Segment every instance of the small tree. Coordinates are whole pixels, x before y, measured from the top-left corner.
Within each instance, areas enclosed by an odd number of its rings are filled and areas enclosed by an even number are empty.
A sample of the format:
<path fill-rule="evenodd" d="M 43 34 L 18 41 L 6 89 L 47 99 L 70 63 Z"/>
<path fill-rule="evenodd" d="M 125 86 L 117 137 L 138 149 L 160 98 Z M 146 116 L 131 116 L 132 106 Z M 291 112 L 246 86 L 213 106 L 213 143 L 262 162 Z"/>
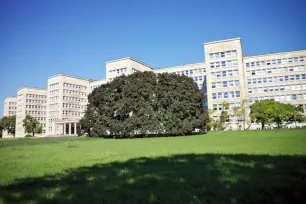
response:
<path fill-rule="evenodd" d="M 8 134 L 12 134 L 15 138 L 15 131 L 16 127 L 15 129 L 16 123 L 16 116 L 14 115 L 12 116 L 5 116 L 1 119 L 2 121 L 2 128 L 8 132 Z"/>
<path fill-rule="evenodd" d="M 240 108 L 236 107 L 233 108 L 233 113 L 237 118 L 237 126 L 240 130 L 242 126 L 244 130 L 245 130 L 249 129 L 251 125 L 253 120 L 250 114 L 249 113 L 249 109 L 246 98 L 241 101 L 241 106 Z"/>
<path fill-rule="evenodd" d="M 274 109 L 274 116 L 273 121 L 277 124 L 278 128 L 282 128 L 284 124 L 285 128 L 288 124 L 295 122 L 302 122 L 306 119 L 305 118 L 303 115 L 304 111 L 302 107 L 291 105 L 293 104 L 287 104 L 276 102 L 275 106 L 273 107 Z"/>
<path fill-rule="evenodd" d="M 3 125 L 3 119 L 1 117 L 0 122 L 0 138 L 2 138 L 2 133 L 4 128 Z"/>
<path fill-rule="evenodd" d="M 222 106 L 223 104 L 222 109 L 222 111 L 220 116 L 220 120 L 219 121 L 220 125 L 219 125 L 221 130 L 227 129 L 225 128 L 228 126 L 229 118 L 229 112 L 228 114 L 229 107 L 229 103 L 227 101 L 223 101 Z"/>
<path fill-rule="evenodd" d="M 35 135 L 35 133 L 40 134 L 42 133 L 42 127 L 37 119 L 29 115 L 26 115 L 25 119 L 23 121 L 23 125 L 24 127 L 26 132 L 30 134 L 32 133 L 33 138 Z"/>

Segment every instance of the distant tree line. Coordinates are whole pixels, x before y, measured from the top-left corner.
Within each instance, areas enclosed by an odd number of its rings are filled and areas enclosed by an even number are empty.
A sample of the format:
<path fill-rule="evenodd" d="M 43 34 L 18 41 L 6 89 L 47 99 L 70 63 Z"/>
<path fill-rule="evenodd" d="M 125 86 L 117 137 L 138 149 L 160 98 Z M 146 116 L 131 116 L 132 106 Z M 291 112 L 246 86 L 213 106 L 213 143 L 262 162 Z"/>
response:
<path fill-rule="evenodd" d="M 123 75 L 116 78 L 111 82 L 94 89 L 92 93 L 88 96 L 88 105 L 84 117 L 80 122 L 83 131 L 92 137 L 117 138 L 131 138 L 136 137 L 189 135 L 194 133 L 195 130 L 203 130 L 208 120 L 208 115 L 204 110 L 202 105 L 203 101 L 203 95 L 192 78 L 188 77 L 165 73 L 161 74 L 156 74 L 152 72 L 138 72 L 127 76 Z"/>
<path fill-rule="evenodd" d="M 220 116 L 216 118 L 211 117 L 215 114 L 215 110 L 209 110 L 209 115 L 211 116 L 207 125 L 209 129 L 218 130 L 224 130 L 228 128 L 230 124 L 234 124 L 230 120 L 230 116 L 234 116 L 236 125 L 239 130 L 246 130 L 250 128 L 253 123 L 260 123 L 263 130 L 265 126 L 270 126 L 275 125 L 279 128 L 287 128 L 288 125 L 294 123 L 300 123 L 305 121 L 304 110 L 303 108 L 290 104 L 282 103 L 272 100 L 267 100 L 257 101 L 248 107 L 247 102 L 245 99 L 241 101 L 241 107 L 234 107 L 231 111 L 229 108 L 229 104 L 226 100 L 222 104 L 222 108 Z"/>

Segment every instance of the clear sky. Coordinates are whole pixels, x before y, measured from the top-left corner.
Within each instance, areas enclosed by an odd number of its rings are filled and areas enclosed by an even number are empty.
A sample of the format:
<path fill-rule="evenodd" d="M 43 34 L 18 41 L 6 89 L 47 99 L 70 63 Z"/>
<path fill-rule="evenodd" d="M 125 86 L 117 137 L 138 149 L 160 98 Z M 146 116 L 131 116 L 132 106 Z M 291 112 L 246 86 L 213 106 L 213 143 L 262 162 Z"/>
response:
<path fill-rule="evenodd" d="M 3 102 L 6 96 L 15 96 L 18 88 L 26 86 L 35 87 L 47 87 L 47 78 L 58 73 L 64 73 L 92 79 L 105 79 L 105 62 L 119 58 L 130 56 L 157 68 L 204 61 L 203 43 L 211 41 L 237 37 L 241 37 L 245 55 L 252 55 L 286 51 L 306 49 L 306 0 L 216 0 L 212 1 L 198 0 L 154 0 L 150 1 L 138 0 L 84 0 L 80 1 L 76 0 L 0 0 L 0 116 L 3 116 Z"/>

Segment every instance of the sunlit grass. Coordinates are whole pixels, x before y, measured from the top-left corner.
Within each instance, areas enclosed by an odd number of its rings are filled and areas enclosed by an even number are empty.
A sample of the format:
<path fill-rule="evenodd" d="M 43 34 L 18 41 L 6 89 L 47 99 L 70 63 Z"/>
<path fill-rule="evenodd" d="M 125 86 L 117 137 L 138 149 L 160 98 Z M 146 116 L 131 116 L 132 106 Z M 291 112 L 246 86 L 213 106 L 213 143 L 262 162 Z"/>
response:
<path fill-rule="evenodd" d="M 183 137 L 151 138 L 141 139 L 109 140 L 83 137 L 10 139 L 0 140 L 0 203 L 301 203 L 305 202 L 306 182 L 306 129 L 301 129 L 284 130 L 210 132 L 204 135 Z"/>

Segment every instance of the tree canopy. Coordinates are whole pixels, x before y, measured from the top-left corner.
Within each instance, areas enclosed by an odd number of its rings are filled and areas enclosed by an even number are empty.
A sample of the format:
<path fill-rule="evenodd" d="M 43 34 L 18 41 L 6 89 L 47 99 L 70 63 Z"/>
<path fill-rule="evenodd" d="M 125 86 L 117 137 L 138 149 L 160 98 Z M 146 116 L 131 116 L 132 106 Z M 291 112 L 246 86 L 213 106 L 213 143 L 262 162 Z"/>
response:
<path fill-rule="evenodd" d="M 9 133 L 7 134 L 10 134 L 14 136 L 15 136 L 15 131 L 16 127 L 15 129 L 16 123 L 16 116 L 14 115 L 12 116 L 4 116 L 0 121 L 0 130 L 3 131 L 1 130 L 5 130 Z"/>
<path fill-rule="evenodd" d="M 186 135 L 191 134 L 196 128 L 200 129 L 204 127 L 207 120 L 207 115 L 204 111 L 202 104 L 203 96 L 196 83 L 190 77 L 165 73 L 156 75 L 152 72 L 137 72 L 128 76 L 123 75 L 116 78 L 111 82 L 94 89 L 92 93 L 88 96 L 88 102 L 87 109 L 81 123 L 82 128 L 89 136 L 96 137 L 114 137 L 123 138 L 152 136 L 171 135 Z"/>
<path fill-rule="evenodd" d="M 35 133 L 40 134 L 42 133 L 42 127 L 37 119 L 33 117 L 30 115 L 26 115 L 25 119 L 23 121 L 23 125 L 25 129 L 25 130 L 27 133 L 32 134 L 33 138 L 35 135 Z"/>
<path fill-rule="evenodd" d="M 251 110 L 251 114 L 257 123 L 261 123 L 263 129 L 265 125 L 271 125 L 272 123 L 276 123 L 278 127 L 279 128 L 280 128 L 296 121 L 297 122 L 301 122 L 305 120 L 305 118 L 303 115 L 304 110 L 301 107 L 290 104 L 280 103 L 273 100 L 265 100 L 261 101 L 257 101 L 250 106 Z"/>

